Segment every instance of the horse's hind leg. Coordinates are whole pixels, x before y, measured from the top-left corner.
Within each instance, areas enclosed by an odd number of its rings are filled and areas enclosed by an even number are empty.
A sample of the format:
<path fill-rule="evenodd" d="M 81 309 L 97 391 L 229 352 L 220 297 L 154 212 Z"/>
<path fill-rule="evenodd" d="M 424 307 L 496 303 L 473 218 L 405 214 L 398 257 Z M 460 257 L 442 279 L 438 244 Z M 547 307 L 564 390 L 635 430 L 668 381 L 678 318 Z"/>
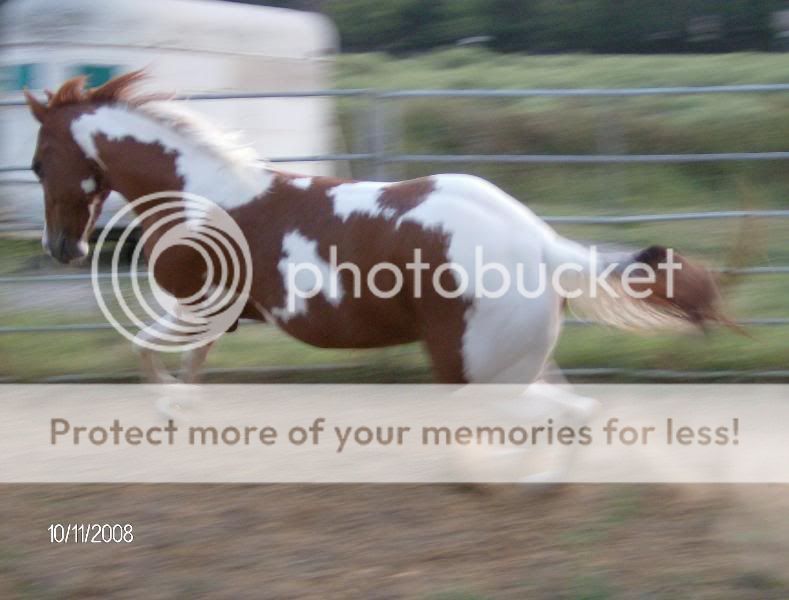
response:
<path fill-rule="evenodd" d="M 429 356 L 434 377 L 437 383 L 448 384 L 460 384 L 469 382 L 464 369 L 463 342 L 463 336 L 465 324 L 462 306 L 456 307 L 450 303 L 444 313 L 431 320 L 426 324 L 423 336 L 423 341 Z"/>
<path fill-rule="evenodd" d="M 550 417 L 555 431 L 565 426 L 578 434 L 590 421 L 599 410 L 600 404 L 596 399 L 576 394 L 568 384 L 555 384 L 541 380 L 527 387 L 522 397 L 524 411 L 541 416 L 540 422 L 535 424 L 542 425 Z M 554 446 L 552 450 L 554 460 L 550 467 L 523 477 L 521 481 L 525 483 L 557 483 L 565 480 L 575 459 L 579 446 L 575 444 L 568 446 Z"/>
<path fill-rule="evenodd" d="M 468 336 L 467 342 L 477 344 L 466 349 L 477 377 L 470 377 L 473 383 L 524 384 L 521 392 L 514 390 L 511 406 L 513 416 L 545 426 L 550 418 L 556 430 L 564 424 L 577 430 L 589 421 L 597 410 L 598 401 L 573 393 L 568 385 L 556 385 L 546 381 L 546 371 L 552 364 L 550 358 L 560 333 L 562 316 L 560 302 L 547 298 L 524 307 L 513 313 L 491 311 L 487 314 L 478 314 L 483 320 L 476 329 L 477 336 Z M 549 452 L 550 466 L 535 466 L 539 471 L 521 479 L 526 482 L 544 482 L 559 481 L 565 478 L 571 464 L 574 452 L 555 445 Z M 535 453 L 524 451 L 524 460 Z M 516 315 L 524 315 L 520 322 Z"/>

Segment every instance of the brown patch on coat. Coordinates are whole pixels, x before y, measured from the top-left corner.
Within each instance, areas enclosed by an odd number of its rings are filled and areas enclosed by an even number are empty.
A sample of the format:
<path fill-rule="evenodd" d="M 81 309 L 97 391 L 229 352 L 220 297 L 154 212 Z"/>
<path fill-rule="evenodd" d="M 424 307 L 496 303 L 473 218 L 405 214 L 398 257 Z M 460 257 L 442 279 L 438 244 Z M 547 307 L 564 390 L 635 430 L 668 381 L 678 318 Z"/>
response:
<path fill-rule="evenodd" d="M 377 202 L 382 209 L 389 209 L 395 217 L 401 217 L 406 213 L 420 205 L 435 188 L 435 181 L 431 176 L 397 183 L 385 187 Z"/>

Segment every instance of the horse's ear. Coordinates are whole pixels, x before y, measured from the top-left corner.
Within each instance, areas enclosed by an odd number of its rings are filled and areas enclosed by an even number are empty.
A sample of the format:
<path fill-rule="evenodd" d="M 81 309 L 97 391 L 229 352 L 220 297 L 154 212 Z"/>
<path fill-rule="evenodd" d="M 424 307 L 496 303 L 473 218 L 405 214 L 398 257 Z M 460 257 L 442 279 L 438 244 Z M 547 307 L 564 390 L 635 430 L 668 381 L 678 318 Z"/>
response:
<path fill-rule="evenodd" d="M 26 102 L 31 112 L 35 119 L 42 123 L 47 113 L 47 106 L 40 102 L 25 88 L 23 92 Z"/>

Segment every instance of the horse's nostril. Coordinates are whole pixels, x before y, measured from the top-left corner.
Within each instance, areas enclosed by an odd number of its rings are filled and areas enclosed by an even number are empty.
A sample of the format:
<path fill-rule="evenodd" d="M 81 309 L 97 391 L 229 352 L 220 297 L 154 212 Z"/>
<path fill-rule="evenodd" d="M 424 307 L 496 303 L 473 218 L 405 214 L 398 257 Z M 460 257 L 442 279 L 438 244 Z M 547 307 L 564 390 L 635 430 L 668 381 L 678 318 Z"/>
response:
<path fill-rule="evenodd" d="M 87 250 L 84 244 L 79 241 L 72 240 L 62 235 L 58 235 L 53 239 L 47 240 L 47 247 L 45 247 L 46 252 L 60 263 L 67 264 L 82 259 L 87 255 Z"/>

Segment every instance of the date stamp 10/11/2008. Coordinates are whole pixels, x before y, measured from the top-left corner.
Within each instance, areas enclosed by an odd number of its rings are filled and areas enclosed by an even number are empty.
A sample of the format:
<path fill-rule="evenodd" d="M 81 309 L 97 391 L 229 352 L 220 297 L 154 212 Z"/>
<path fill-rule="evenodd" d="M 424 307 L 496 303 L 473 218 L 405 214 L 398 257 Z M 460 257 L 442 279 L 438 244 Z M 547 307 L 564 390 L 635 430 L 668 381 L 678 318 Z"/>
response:
<path fill-rule="evenodd" d="M 71 543 L 82 544 L 105 544 L 112 543 L 117 544 L 130 543 L 134 541 L 133 525 L 128 523 L 123 524 L 119 523 L 52 523 L 48 528 L 50 543 L 61 544 Z"/>

